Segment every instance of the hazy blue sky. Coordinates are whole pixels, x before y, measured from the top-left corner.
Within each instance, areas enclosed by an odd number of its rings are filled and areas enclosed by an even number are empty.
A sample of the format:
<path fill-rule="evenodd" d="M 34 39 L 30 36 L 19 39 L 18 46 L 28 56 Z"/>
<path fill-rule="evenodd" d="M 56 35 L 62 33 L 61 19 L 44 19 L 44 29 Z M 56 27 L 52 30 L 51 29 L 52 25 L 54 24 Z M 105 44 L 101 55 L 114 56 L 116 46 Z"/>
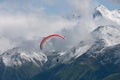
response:
<path fill-rule="evenodd" d="M 39 10 L 39 8 L 44 10 L 47 14 L 59 14 L 70 13 L 71 11 L 75 11 L 74 10 L 69 3 L 70 2 L 73 0 L 0 0 L 0 2 L 1 6 L 0 7 L 3 6 L 4 9 L 4 7 L 8 9 L 6 10 L 10 10 L 12 11 L 13 9 L 20 10 L 24 10 L 22 11 L 26 12 L 30 10 L 31 12 L 31 8 L 35 8 L 33 9 L 33 13 L 35 10 Z M 116 9 L 120 8 L 120 1 L 118 0 L 92 0 L 95 1 L 109 8 L 110 9 L 114 9 L 118 8 Z M 5 6 L 3 5 L 8 4 Z M 84 7 L 84 4 L 83 5 Z"/>
<path fill-rule="evenodd" d="M 99 3 L 105 6 L 110 9 L 120 9 L 120 0 L 97 0 Z"/>

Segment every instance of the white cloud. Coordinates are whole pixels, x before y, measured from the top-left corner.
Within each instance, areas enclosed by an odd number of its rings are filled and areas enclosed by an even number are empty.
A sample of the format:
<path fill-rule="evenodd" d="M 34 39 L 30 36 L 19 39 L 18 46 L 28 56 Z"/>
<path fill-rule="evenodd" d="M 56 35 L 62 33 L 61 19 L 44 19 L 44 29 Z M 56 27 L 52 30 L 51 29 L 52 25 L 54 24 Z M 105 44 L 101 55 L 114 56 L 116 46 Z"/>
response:
<path fill-rule="evenodd" d="M 1 44 L 0 49 L 1 52 L 8 50 L 6 49 L 10 49 L 10 48 L 15 46 L 15 44 L 11 44 L 11 42 L 9 41 L 10 40 L 3 37 L 1 37 L 0 40 L 0 46 Z M 0 52 L 0 54 L 1 54 L 1 53 Z"/>
<path fill-rule="evenodd" d="M 49 34 L 55 33 L 55 32 L 60 30 L 64 28 L 71 28 L 74 24 L 75 26 L 75 23 L 66 19 L 63 18 L 59 16 L 49 15 L 44 14 L 44 12 L 31 12 L 27 13 L 23 11 L 19 12 L 19 11 L 15 13 L 12 13 L 4 9 L 1 9 L 0 20 L 0 35 L 1 33 L 0 37 L 2 38 L 0 42 L 1 48 L 0 46 L 0 50 L 2 50 L 2 51 L 6 49 L 7 50 L 8 48 L 12 48 L 14 46 L 22 45 L 24 41 L 24 45 L 27 45 L 28 43 L 25 44 L 26 40 L 30 41 L 31 40 L 37 40 L 41 37 L 45 36 Z M 38 44 L 39 46 L 39 43 Z"/>
<path fill-rule="evenodd" d="M 46 36 L 46 35 L 58 32 L 66 37 L 66 39 L 65 41 L 57 40 L 52 39 L 53 44 L 57 50 L 62 49 L 63 49 L 74 46 L 75 45 L 80 42 L 81 38 L 82 39 L 91 31 L 96 27 L 96 25 L 92 17 L 93 11 L 95 6 L 96 6 L 93 0 L 66 0 L 71 6 L 75 11 L 73 11 L 73 13 L 77 13 L 81 16 L 80 17 L 79 21 L 69 20 L 62 17 L 60 16 L 62 15 L 47 15 L 44 11 L 44 7 L 40 6 L 42 5 L 36 7 L 32 6 L 32 3 L 24 5 L 23 8 L 19 3 L 12 5 L 14 3 L 6 3 L 0 4 L 0 34 L 1 34 L 0 36 L 2 40 L 0 41 L 0 45 L 4 47 L 0 47 L 0 50 L 6 50 L 9 48 L 15 47 L 16 46 L 20 46 L 26 48 L 39 48 L 39 43 L 41 39 L 39 38 Z M 45 0 L 45 3 L 46 2 L 51 4 L 51 2 L 54 3 L 54 0 Z M 44 2 L 43 0 L 39 0 L 42 1 Z M 21 6 L 22 8 L 21 10 Z"/>
<path fill-rule="evenodd" d="M 75 10 L 78 10 L 76 11 L 83 15 L 85 15 L 89 13 L 91 12 L 89 11 L 92 11 L 94 6 L 96 5 L 94 4 L 93 0 L 69 0 L 71 1 L 68 0 L 69 3 L 73 6 Z"/>
<path fill-rule="evenodd" d="M 61 48 L 63 49 L 70 48 L 76 45 L 89 34 L 92 30 L 96 28 L 96 25 L 94 20 L 93 19 L 93 15 L 92 17 L 94 9 L 96 6 L 96 4 L 92 1 L 94 0 L 67 0 L 70 5 L 72 6 L 73 10 L 73 15 L 75 12 L 75 14 L 77 13 L 80 18 L 75 26 L 74 25 L 72 29 L 63 29 L 60 33 L 66 36 L 66 40 L 65 41 L 57 40 L 53 40 L 53 45 L 54 45 L 56 50 L 60 50 Z M 83 5 L 84 3 L 84 7 Z"/>

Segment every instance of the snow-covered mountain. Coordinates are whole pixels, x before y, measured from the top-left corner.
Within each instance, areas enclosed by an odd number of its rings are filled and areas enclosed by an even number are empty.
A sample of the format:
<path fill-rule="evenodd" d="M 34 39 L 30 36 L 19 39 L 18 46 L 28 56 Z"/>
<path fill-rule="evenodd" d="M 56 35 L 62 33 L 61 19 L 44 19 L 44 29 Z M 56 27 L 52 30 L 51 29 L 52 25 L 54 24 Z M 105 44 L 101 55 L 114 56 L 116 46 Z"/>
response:
<path fill-rule="evenodd" d="M 119 75 L 117 76 L 115 76 L 115 79 L 114 79 L 114 74 L 119 73 L 120 73 L 120 31 L 117 27 L 109 25 L 105 25 L 107 26 L 100 26 L 91 32 L 89 36 L 85 40 L 81 41 L 78 45 L 67 51 L 61 52 L 59 52 L 59 56 L 57 58 L 59 61 L 57 62 L 56 59 L 56 57 L 53 61 L 54 65 L 56 60 L 56 64 L 57 63 L 69 63 L 69 64 L 62 65 L 62 64 L 52 68 L 52 69 L 50 68 L 49 70 L 39 74 L 33 78 L 33 80 L 37 80 L 41 79 L 50 80 L 48 79 L 54 80 L 58 79 L 62 80 L 61 79 L 65 80 L 69 79 L 74 80 L 89 80 L 87 79 L 93 80 L 112 80 L 112 79 L 117 80 L 119 80 Z M 46 76 L 48 77 L 46 78 L 45 78 L 42 76 L 46 74 L 50 74 Z M 111 77 L 112 78 L 104 79 L 109 76 L 111 76 Z M 71 75 L 73 76 L 70 76 Z M 87 78 L 86 77 L 87 75 Z"/>
<path fill-rule="evenodd" d="M 112 46 L 118 44 L 120 44 L 120 30 L 116 27 L 111 25 L 108 25 L 104 26 L 100 26 L 92 32 L 92 34 L 93 38 L 101 40 L 99 39 L 101 39 L 105 41 L 106 46 Z"/>
<path fill-rule="evenodd" d="M 71 49 L 64 51 L 63 51 L 56 53 L 60 55 L 57 56 L 57 60 L 58 58 L 60 63 L 61 62 L 65 63 L 71 60 L 71 59 L 75 59 L 79 57 L 85 53 L 93 47 L 93 45 L 100 44 L 101 42 L 101 46 L 98 46 L 103 48 L 106 47 L 113 46 L 119 44 L 120 44 L 120 30 L 117 26 L 116 28 L 116 25 L 106 24 L 108 25 L 101 25 L 99 26 L 88 35 L 87 38 L 86 38 L 82 41 L 76 46 L 75 46 Z M 111 11 L 107 9 L 107 8 L 102 5 L 98 6 L 95 10 L 95 13 L 93 15 L 94 20 L 96 18 L 102 17 L 103 18 L 107 20 L 105 21 L 110 21 L 118 24 L 119 26 L 120 22 L 120 10 L 113 10 Z M 56 56 L 53 60 L 53 62 L 56 62 Z M 98 21 L 99 23 L 99 18 Z M 77 19 L 79 19 L 78 17 Z"/>
<path fill-rule="evenodd" d="M 43 66 L 47 61 L 47 56 L 45 54 L 32 51 L 28 51 L 23 49 L 23 48 L 16 47 L 16 48 L 11 49 L 6 51 L 0 55 L 0 80 L 19 80 L 17 79 L 22 80 L 30 80 L 30 78 L 34 76 L 40 72 L 42 71 Z"/>
<path fill-rule="evenodd" d="M 115 45 L 120 44 L 120 30 L 116 27 L 112 25 L 103 25 L 98 27 L 87 36 L 87 38 L 86 38 L 82 41 L 76 46 L 75 46 L 71 49 L 69 49 L 65 51 L 61 51 L 54 53 L 59 55 L 54 55 L 51 53 L 50 53 L 52 58 L 53 59 L 49 60 L 48 61 L 55 63 L 57 58 L 58 59 L 59 59 L 60 64 L 62 62 L 64 62 L 62 63 L 67 62 L 72 59 L 76 59 L 77 58 L 89 50 L 93 45 L 98 44 L 96 43 L 100 41 L 104 42 L 104 47 L 114 46 Z M 49 56 L 49 55 L 43 53 L 42 55 L 42 53 L 30 52 L 26 51 L 16 48 L 9 50 L 3 53 L 0 57 L 0 58 L 6 66 L 12 66 L 21 65 L 27 62 L 31 62 L 36 65 L 38 66 L 43 65 L 46 61 L 47 63 L 47 57 L 46 56 L 50 57 Z M 115 10 L 111 11 L 104 7 L 104 6 L 101 5 L 96 8 L 96 12 L 93 14 L 94 18 L 99 16 L 103 16 L 102 17 L 112 21 L 115 22 L 120 23 L 120 10 Z M 76 19 L 77 16 L 77 20 L 81 18 L 80 17 L 79 15 L 74 15 L 70 18 L 72 18 Z"/>
<path fill-rule="evenodd" d="M 96 10 L 95 14 L 93 16 L 94 18 L 97 17 L 101 16 L 108 20 L 110 20 L 120 25 L 120 10 L 119 9 L 117 10 L 111 10 L 111 11 L 107 9 L 107 8 L 102 5 L 101 5 L 97 7 Z"/>
<path fill-rule="evenodd" d="M 109 24 L 105 25 L 101 25 L 91 32 L 90 35 L 86 36 L 88 37 L 86 38 L 82 41 L 76 46 L 69 50 L 59 53 L 60 54 L 59 58 L 60 56 L 60 60 L 62 60 L 64 62 L 68 61 L 74 58 L 77 58 L 89 50 L 93 47 L 93 45 L 99 44 L 101 43 L 102 48 L 116 45 L 120 44 L 120 31 L 119 27 L 115 26 L 117 25 L 112 24 L 114 25 Z M 111 21 L 118 24 L 119 26 L 120 24 L 120 12 L 119 8 L 118 10 L 113 10 L 111 11 L 107 9 L 107 8 L 102 5 L 98 6 L 95 10 L 95 13 L 93 15 L 94 20 L 95 18 L 99 18 L 101 17 L 105 19 L 107 20 L 105 21 Z M 99 19 L 98 20 L 99 22 Z"/>
<path fill-rule="evenodd" d="M 120 44 L 120 30 L 116 27 L 111 25 L 108 25 L 104 26 L 100 26 L 90 33 L 91 34 L 86 37 L 88 38 L 82 41 L 76 46 L 71 49 L 64 52 L 60 52 L 59 54 L 60 54 L 59 58 L 61 62 L 62 60 L 63 64 L 65 61 L 65 63 L 70 60 L 74 58 L 75 59 L 79 57 L 83 54 L 89 51 L 93 52 L 92 51 L 92 49 L 99 48 L 99 50 L 102 49 L 112 46 Z"/>
<path fill-rule="evenodd" d="M 0 56 L 0 60 L 5 64 L 3 65 L 11 67 L 16 66 L 21 66 L 25 64 L 26 63 L 31 63 L 37 66 L 42 66 L 47 60 L 47 58 L 45 54 L 41 53 L 32 52 L 26 51 L 20 48 L 14 48 L 5 52 L 1 55 Z"/>
<path fill-rule="evenodd" d="M 77 45 L 76 44 L 73 48 L 63 51 L 58 51 L 60 52 L 55 51 L 51 52 L 48 52 L 48 54 L 40 53 L 42 52 L 38 53 L 37 52 L 30 50 L 32 51 L 28 51 L 21 49 L 23 48 L 15 48 L 8 50 L 0 55 L 0 71 L 3 72 L 2 75 L 4 79 L 3 80 L 8 80 L 8 78 L 6 79 L 6 75 L 10 75 L 8 73 L 12 71 L 14 72 L 15 71 L 14 75 L 16 75 L 16 76 L 16 80 L 18 76 L 22 80 L 26 80 L 26 74 L 28 79 L 29 78 L 39 73 L 43 68 L 43 66 L 45 70 L 47 65 L 47 69 L 55 66 L 58 64 L 65 63 L 69 63 L 77 59 L 81 56 L 85 54 L 95 59 L 98 58 L 98 60 L 102 63 L 111 62 L 112 58 L 113 59 L 116 61 L 113 63 L 120 63 L 120 55 L 119 51 L 120 45 L 120 29 L 114 25 L 102 25 L 100 26 L 99 26 L 94 30 L 83 40 Z M 94 18 L 102 17 L 106 19 L 114 22 L 120 25 L 120 10 L 115 10 L 111 11 L 104 7 L 104 6 L 101 5 L 97 7 L 96 10 L 95 14 L 93 14 Z M 77 18 L 77 22 L 80 18 L 80 16 L 78 15 L 74 15 L 71 17 L 67 17 L 65 18 L 76 20 Z M 22 79 L 20 75 L 22 74 L 25 73 L 24 79 Z M 112 51 L 114 52 L 112 53 L 110 53 L 109 50 Z M 21 70 L 21 72 L 18 71 Z M 109 52 L 110 54 L 107 53 Z M 33 72 L 31 71 L 34 70 Z M 10 77 L 12 76 L 11 74 Z M 15 74 L 19 74 L 17 75 Z"/>

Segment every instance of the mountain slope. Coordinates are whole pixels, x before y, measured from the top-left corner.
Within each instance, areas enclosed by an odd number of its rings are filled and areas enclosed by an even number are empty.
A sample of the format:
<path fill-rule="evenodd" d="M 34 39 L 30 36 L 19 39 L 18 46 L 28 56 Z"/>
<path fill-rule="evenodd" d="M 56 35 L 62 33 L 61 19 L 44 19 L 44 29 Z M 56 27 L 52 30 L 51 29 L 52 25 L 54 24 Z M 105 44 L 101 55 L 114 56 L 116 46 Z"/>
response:
<path fill-rule="evenodd" d="M 100 26 L 92 32 L 91 33 L 91 37 L 93 37 L 92 42 L 91 40 L 88 44 L 86 41 L 83 41 L 77 46 L 74 48 L 77 50 L 82 47 L 86 45 L 90 45 L 90 46 L 85 52 L 81 54 L 81 50 L 80 52 L 77 51 L 73 54 L 74 50 L 73 53 L 70 49 L 69 55 L 68 54 L 65 58 L 66 60 L 66 57 L 71 57 L 72 62 L 68 64 L 63 64 L 65 65 L 60 64 L 57 66 L 47 70 L 34 77 L 33 76 L 33 80 L 45 79 L 46 80 L 80 80 L 101 80 L 108 77 L 109 76 L 116 73 L 120 73 L 120 41 L 120 32 L 116 27 L 112 26 Z M 74 56 L 75 53 L 77 52 L 82 55 L 78 56 L 76 59 L 72 59 L 75 57 L 68 56 L 70 55 Z M 64 59 L 63 57 L 62 60 Z M 44 75 L 47 74 L 49 75 Z"/>
<path fill-rule="evenodd" d="M 120 73 L 115 73 L 117 74 L 113 74 L 109 76 L 102 80 L 119 80 L 120 78 Z"/>
<path fill-rule="evenodd" d="M 14 48 L 5 52 L 1 55 L 0 56 L 0 64 L 1 62 L 0 71 L 2 72 L 0 76 L 0 80 L 30 80 L 28 79 L 35 75 L 39 73 L 41 70 L 42 72 L 42 67 L 45 62 L 47 61 L 47 57 L 43 54 L 42 53 L 38 53 L 26 51 L 20 48 Z"/>
<path fill-rule="evenodd" d="M 110 25 L 105 25 L 107 26 L 100 26 L 92 32 L 92 36 L 97 39 L 101 39 L 105 41 L 106 45 L 106 46 L 110 46 L 115 45 L 120 43 L 120 33 L 119 35 L 120 31 L 120 30 L 114 26 Z"/>
<path fill-rule="evenodd" d="M 107 77 L 111 75 L 116 73 L 120 73 L 120 63 L 119 58 L 120 60 L 120 56 L 116 56 L 116 52 L 118 55 L 120 51 L 120 45 L 115 45 L 117 46 L 113 46 L 105 48 L 103 51 L 99 50 L 99 46 L 98 48 L 97 46 L 98 49 L 94 49 L 93 47 L 92 51 L 89 51 L 78 58 L 73 62 L 69 64 L 61 65 L 59 65 L 53 68 L 42 73 L 41 73 L 33 78 L 33 80 L 45 79 L 46 80 L 68 80 L 66 79 L 73 80 L 89 80 L 87 79 L 92 80 L 102 80 Z M 93 54 L 96 53 L 98 53 L 97 57 L 96 57 L 92 57 L 96 55 Z M 117 79 L 120 77 L 118 76 L 115 78 Z M 44 76 L 45 74 L 49 74 L 45 76 Z M 89 54 L 90 54 L 91 54 L 90 56 Z M 92 54 L 94 55 L 92 56 Z M 119 63 L 117 62 L 119 61 Z"/>
<path fill-rule="evenodd" d="M 75 59 L 87 52 L 90 51 L 92 51 L 93 48 L 99 47 L 99 50 L 106 47 L 113 46 L 119 44 L 120 44 L 120 30 L 114 26 L 110 25 L 105 25 L 107 26 L 100 26 L 94 30 L 94 31 L 89 34 L 91 35 L 88 35 L 87 39 L 86 39 L 82 41 L 76 46 L 71 49 L 64 52 L 57 53 L 61 55 L 58 55 L 59 62 L 64 63 L 68 63 L 71 59 Z"/>
<path fill-rule="evenodd" d="M 14 48 L 12 49 L 7 51 L 3 53 L 0 57 L 3 62 L 6 66 L 20 66 L 25 63 L 27 62 L 31 62 L 37 66 L 43 65 L 42 64 L 42 62 L 46 62 L 47 61 L 47 57 L 43 54 L 39 53 L 40 54 L 33 52 L 28 52 L 19 48 Z"/>

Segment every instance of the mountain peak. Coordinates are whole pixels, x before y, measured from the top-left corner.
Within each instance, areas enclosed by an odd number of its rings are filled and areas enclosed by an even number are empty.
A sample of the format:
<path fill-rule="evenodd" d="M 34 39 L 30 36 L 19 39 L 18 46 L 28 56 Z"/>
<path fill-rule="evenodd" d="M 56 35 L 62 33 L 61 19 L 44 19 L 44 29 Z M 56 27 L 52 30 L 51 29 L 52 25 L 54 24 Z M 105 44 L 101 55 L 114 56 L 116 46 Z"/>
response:
<path fill-rule="evenodd" d="M 101 39 L 105 41 L 106 45 L 106 46 L 110 46 L 118 44 L 120 44 L 120 33 L 119 35 L 120 31 L 120 30 L 115 27 L 111 25 L 108 25 L 104 26 L 100 26 L 92 32 L 93 37 L 97 39 Z"/>
<path fill-rule="evenodd" d="M 106 10 L 104 9 L 108 10 L 105 6 L 101 5 L 100 4 L 97 8 L 97 10 L 101 9 L 102 10 Z"/>
<path fill-rule="evenodd" d="M 98 11 L 104 16 L 107 14 L 109 14 L 110 11 L 105 7 L 103 5 L 99 5 L 96 9 Z"/>
<path fill-rule="evenodd" d="M 42 64 L 43 63 L 47 61 L 47 59 L 46 55 L 42 54 L 44 53 L 39 53 L 26 51 L 20 48 L 15 48 L 11 49 L 5 52 L 1 55 L 0 54 L 0 58 L 5 65 L 8 66 L 20 66 L 26 63 L 32 63 L 36 65 L 37 66 L 41 66 Z"/>
<path fill-rule="evenodd" d="M 98 15 L 99 15 L 106 19 L 116 23 L 120 25 L 120 10 L 119 9 L 117 10 L 113 10 L 111 11 L 102 5 L 101 5 L 97 7 L 96 10 L 95 14 L 93 16 L 95 19 L 97 14 Z"/>

